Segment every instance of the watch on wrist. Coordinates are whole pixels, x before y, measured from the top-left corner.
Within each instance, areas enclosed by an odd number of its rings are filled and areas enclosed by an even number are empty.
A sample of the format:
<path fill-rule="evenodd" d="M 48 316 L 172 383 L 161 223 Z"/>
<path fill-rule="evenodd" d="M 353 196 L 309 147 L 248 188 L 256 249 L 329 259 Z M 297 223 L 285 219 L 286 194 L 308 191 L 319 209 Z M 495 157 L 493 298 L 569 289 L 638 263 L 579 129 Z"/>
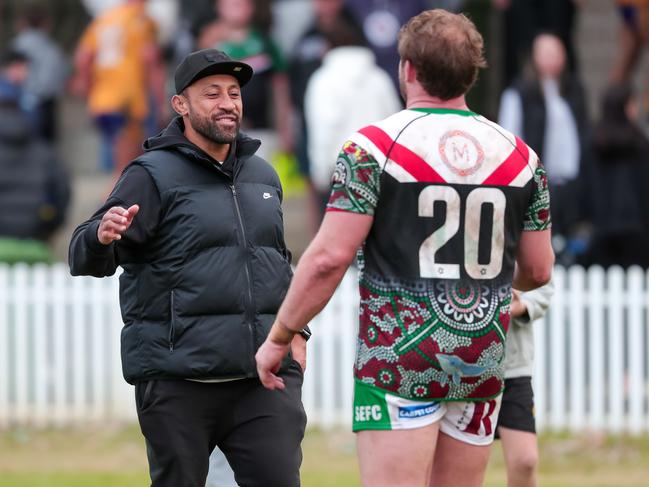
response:
<path fill-rule="evenodd" d="M 298 333 L 303 337 L 305 341 L 307 341 L 311 338 L 312 334 L 310 330 L 307 326 Z"/>

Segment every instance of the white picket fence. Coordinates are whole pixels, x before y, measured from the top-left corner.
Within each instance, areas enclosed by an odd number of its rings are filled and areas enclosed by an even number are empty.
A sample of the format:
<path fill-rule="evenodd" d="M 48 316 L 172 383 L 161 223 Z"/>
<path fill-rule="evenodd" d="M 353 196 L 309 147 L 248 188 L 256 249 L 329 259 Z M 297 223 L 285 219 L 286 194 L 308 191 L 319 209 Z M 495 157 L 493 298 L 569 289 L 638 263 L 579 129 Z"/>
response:
<path fill-rule="evenodd" d="M 122 378 L 119 354 L 120 317 L 117 278 L 71 278 L 66 265 L 0 267 L 0 427 L 15 424 L 42 426 L 111 421 L 135 421 L 133 390 Z M 557 268 L 554 275 L 557 291 L 545 323 L 537 325 L 535 387 L 537 420 L 540 429 L 644 433 L 649 432 L 649 276 L 639 269 L 623 270 L 573 267 L 569 269 Z M 352 368 L 354 356 L 358 301 L 355 272 L 350 270 L 327 307 L 313 322 L 303 399 L 311 424 L 326 427 L 349 424 L 351 419 Z"/>

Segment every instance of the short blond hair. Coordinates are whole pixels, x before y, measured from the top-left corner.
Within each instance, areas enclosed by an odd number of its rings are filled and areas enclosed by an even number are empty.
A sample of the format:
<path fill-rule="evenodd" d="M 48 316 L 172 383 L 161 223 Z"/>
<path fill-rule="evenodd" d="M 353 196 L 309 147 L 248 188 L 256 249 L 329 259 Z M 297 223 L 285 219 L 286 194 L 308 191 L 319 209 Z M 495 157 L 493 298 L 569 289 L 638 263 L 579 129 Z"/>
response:
<path fill-rule="evenodd" d="M 487 66 L 484 56 L 484 40 L 471 20 L 463 14 L 455 14 L 439 8 L 422 12 L 409 20 L 399 31 L 398 49 L 402 62 L 408 60 L 416 70 L 418 80 L 429 95 L 445 100 L 455 98 L 468 92 L 477 79 L 479 70 Z"/>

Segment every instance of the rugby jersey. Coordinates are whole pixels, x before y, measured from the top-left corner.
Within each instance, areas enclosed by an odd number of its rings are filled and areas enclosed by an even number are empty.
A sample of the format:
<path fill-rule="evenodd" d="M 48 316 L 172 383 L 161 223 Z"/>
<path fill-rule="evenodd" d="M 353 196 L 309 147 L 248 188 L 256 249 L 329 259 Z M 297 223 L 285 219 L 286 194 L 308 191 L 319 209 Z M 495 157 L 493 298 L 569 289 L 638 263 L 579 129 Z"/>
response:
<path fill-rule="evenodd" d="M 521 140 L 485 118 L 469 111 L 444 109 L 406 109 L 354 133 L 344 145 L 338 158 L 327 210 L 373 215 L 373 224 L 359 255 L 361 265 L 359 330 L 354 379 L 410 399 L 483 400 L 497 396 L 503 388 L 504 343 L 509 321 L 509 307 L 516 251 L 521 232 L 547 230 L 550 226 L 549 200 L 546 173 L 536 154 Z"/>

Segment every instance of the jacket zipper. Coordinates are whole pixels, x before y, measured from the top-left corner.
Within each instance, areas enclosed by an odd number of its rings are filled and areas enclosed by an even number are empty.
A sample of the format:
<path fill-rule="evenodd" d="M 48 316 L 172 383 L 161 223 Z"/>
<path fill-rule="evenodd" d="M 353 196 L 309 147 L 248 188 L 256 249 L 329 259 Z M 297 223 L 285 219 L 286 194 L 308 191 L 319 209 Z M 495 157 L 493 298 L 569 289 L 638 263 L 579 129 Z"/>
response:
<path fill-rule="evenodd" d="M 255 367 L 253 354 L 254 350 L 254 332 L 252 323 L 254 318 L 253 302 L 252 283 L 247 241 L 242 217 L 234 181 L 230 186 L 232 192 L 235 209 L 243 242 L 242 243 L 245 254 L 245 272 L 247 283 L 247 294 L 248 300 L 246 310 L 247 325 L 250 333 L 250 356 L 252 359 L 253 371 Z"/>
<path fill-rule="evenodd" d="M 174 350 L 175 330 L 175 315 L 174 296 L 174 292 L 175 291 L 171 290 L 170 299 L 170 314 L 171 318 L 170 322 L 169 339 L 169 350 L 172 354 Z"/>

